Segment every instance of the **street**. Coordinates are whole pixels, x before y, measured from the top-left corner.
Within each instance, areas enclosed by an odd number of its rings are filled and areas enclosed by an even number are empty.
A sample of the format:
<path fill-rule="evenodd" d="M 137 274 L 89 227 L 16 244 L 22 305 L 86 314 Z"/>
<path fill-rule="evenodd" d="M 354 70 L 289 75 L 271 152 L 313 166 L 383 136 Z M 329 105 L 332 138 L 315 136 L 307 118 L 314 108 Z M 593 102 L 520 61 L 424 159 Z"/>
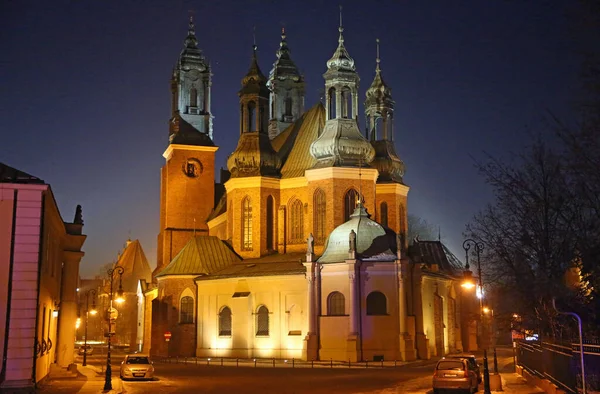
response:
<path fill-rule="evenodd" d="M 187 393 L 191 392 L 214 393 L 324 393 L 350 393 L 359 394 L 377 393 L 382 394 L 405 393 L 431 393 L 431 380 L 432 370 L 436 360 L 428 360 L 390 368 L 345 368 L 341 367 L 327 368 L 278 368 L 242 366 L 238 367 L 221 367 L 218 363 L 208 366 L 204 364 L 165 363 L 155 362 L 156 378 L 152 381 L 122 381 L 123 392 L 134 394 L 139 393 Z M 52 381 L 39 392 L 45 393 L 75 393 L 83 384 L 79 378 L 70 381 L 64 380 Z M 498 355 L 499 365 L 501 372 L 512 369 L 512 352 L 508 349 L 500 349 Z M 104 371 L 106 356 L 102 354 L 95 354 L 88 357 L 88 364 L 100 372 Z M 114 382 L 118 382 L 119 370 L 123 355 L 115 354 L 112 359 Z M 96 378 L 101 380 L 102 374 L 97 373 Z M 494 366 L 490 356 L 490 369 Z M 76 361 L 81 362 L 79 355 Z"/>

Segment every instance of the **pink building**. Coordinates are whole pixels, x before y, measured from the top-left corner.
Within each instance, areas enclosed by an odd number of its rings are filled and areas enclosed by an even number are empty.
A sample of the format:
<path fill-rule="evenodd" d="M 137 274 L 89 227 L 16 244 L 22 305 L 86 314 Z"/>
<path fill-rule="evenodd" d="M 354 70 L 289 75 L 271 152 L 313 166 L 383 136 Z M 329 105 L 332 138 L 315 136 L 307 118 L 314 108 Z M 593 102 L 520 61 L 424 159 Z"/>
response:
<path fill-rule="evenodd" d="M 82 233 L 83 223 L 80 206 L 76 211 L 73 223 L 63 221 L 50 186 L 40 179 L 0 163 L 0 361 L 0 390 L 33 387 L 50 373 L 51 366 L 67 368 L 74 363 L 75 326 L 77 317 L 77 297 L 76 293 L 80 261 L 84 254 L 81 249 L 86 237 Z"/>

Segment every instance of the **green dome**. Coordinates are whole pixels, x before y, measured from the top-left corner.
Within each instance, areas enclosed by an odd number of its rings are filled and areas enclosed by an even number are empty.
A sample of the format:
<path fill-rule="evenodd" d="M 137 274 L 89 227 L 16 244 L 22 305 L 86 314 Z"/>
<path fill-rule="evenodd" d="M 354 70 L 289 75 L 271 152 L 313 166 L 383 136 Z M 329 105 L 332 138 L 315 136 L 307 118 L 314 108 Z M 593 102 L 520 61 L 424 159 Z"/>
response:
<path fill-rule="evenodd" d="M 363 205 L 359 203 L 349 220 L 335 228 L 328 239 L 324 254 L 317 261 L 321 263 L 336 263 L 346 261 L 349 257 L 350 242 L 349 239 L 352 229 L 356 234 L 356 258 L 365 261 L 392 261 L 396 260 L 396 237 L 394 231 L 379 224 L 368 217 L 370 217 Z"/>

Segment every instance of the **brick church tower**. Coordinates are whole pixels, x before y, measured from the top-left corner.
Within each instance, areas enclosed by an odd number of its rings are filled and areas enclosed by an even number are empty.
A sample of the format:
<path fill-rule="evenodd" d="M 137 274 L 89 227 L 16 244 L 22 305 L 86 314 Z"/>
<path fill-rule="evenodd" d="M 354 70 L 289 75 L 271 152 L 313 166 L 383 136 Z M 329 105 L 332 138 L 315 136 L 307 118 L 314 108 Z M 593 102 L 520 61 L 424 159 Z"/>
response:
<path fill-rule="evenodd" d="M 218 148 L 212 140 L 211 87 L 211 75 L 210 67 L 198 46 L 192 18 L 190 20 L 188 34 L 184 42 L 184 48 L 173 71 L 171 82 L 172 104 L 172 114 L 169 127 L 169 144 L 163 155 L 167 161 L 161 170 L 160 231 L 158 238 L 157 265 L 154 276 L 168 264 L 194 235 L 209 235 L 206 220 L 214 206 L 214 178 L 215 154 Z"/>

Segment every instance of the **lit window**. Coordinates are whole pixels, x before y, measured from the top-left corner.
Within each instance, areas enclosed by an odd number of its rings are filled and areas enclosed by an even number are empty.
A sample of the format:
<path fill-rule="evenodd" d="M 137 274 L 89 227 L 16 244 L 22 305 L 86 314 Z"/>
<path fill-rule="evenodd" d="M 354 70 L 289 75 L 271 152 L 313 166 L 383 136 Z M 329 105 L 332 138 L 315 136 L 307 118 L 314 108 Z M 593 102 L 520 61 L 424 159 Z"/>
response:
<path fill-rule="evenodd" d="M 325 194 L 322 189 L 317 189 L 314 194 L 313 199 L 313 222 L 315 243 L 321 245 L 325 242 L 325 229 L 326 207 L 326 203 Z"/>
<path fill-rule="evenodd" d="M 290 213 L 289 228 L 289 242 L 292 244 L 300 244 L 304 242 L 304 224 L 303 220 L 304 218 L 303 205 L 301 201 L 295 198 L 290 205 L 289 211 Z"/>
<path fill-rule="evenodd" d="M 219 314 L 219 336 L 231 336 L 232 330 L 232 315 L 231 311 L 229 307 L 225 306 L 221 310 Z"/>
<path fill-rule="evenodd" d="M 336 291 L 329 294 L 327 304 L 327 314 L 331 316 L 340 316 L 345 315 L 345 298 L 343 294 Z"/>
<path fill-rule="evenodd" d="M 252 211 L 251 202 L 249 197 L 245 197 L 242 201 L 242 250 L 246 251 L 250 251 L 253 249 L 252 242 Z"/>
<path fill-rule="evenodd" d="M 268 308 L 263 305 L 259 307 L 257 312 L 256 319 L 256 336 L 269 336 L 269 313 Z"/>
<path fill-rule="evenodd" d="M 180 323 L 193 323 L 194 319 L 194 315 L 193 311 L 194 307 L 194 302 L 193 298 L 189 296 L 186 296 L 181 299 L 180 306 Z"/>
<path fill-rule="evenodd" d="M 350 189 L 346 194 L 344 200 L 344 205 L 345 221 L 348 221 L 350 218 L 350 216 L 354 211 L 358 203 L 359 199 L 359 193 L 354 189 Z"/>

